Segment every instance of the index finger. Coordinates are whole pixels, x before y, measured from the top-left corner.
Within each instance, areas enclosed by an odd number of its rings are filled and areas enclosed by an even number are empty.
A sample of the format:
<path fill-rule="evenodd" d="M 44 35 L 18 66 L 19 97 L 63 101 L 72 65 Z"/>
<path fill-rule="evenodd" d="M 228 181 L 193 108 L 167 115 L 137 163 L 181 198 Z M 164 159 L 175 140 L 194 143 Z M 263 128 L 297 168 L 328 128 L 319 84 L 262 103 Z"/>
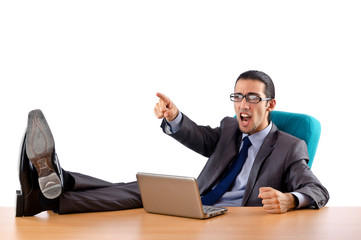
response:
<path fill-rule="evenodd" d="M 266 192 L 273 190 L 273 188 L 269 187 L 260 187 L 259 190 L 259 192 L 263 192 L 261 193 Z"/>
<path fill-rule="evenodd" d="M 166 105 L 167 105 L 171 102 L 169 98 L 165 95 L 161 93 L 157 92 L 159 93 L 156 93 L 156 96 L 160 98 L 165 104 Z"/>
<path fill-rule="evenodd" d="M 274 188 L 268 187 L 260 187 L 259 190 L 259 196 L 257 197 L 261 198 L 261 195 L 272 190 Z"/>

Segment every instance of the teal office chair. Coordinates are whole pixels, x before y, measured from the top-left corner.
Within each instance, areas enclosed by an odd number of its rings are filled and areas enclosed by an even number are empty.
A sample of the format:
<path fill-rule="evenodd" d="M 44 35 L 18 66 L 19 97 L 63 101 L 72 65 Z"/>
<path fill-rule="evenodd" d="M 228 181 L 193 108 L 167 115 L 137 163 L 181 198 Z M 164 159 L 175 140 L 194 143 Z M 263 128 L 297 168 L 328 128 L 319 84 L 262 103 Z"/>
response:
<path fill-rule="evenodd" d="M 319 121 L 315 118 L 311 116 L 304 114 L 295 113 L 279 111 L 271 111 L 271 119 L 274 124 L 278 127 L 278 129 L 301 139 L 305 141 L 308 149 L 309 159 L 310 157 L 308 164 L 311 169 L 311 165 L 312 166 L 314 158 L 318 144 L 321 132 L 321 125 Z"/>

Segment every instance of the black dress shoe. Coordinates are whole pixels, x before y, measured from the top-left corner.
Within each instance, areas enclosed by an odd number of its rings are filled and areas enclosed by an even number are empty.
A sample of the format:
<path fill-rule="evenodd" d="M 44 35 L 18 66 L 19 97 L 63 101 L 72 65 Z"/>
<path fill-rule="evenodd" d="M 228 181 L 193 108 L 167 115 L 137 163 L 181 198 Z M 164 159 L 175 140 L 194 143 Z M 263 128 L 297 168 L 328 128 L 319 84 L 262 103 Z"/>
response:
<path fill-rule="evenodd" d="M 28 116 L 28 123 L 25 141 L 25 148 L 27 156 L 30 161 L 35 168 L 38 176 L 38 181 L 40 190 L 45 197 L 49 199 L 56 199 L 62 192 L 62 171 L 55 152 L 55 146 L 53 137 L 46 120 L 41 110 L 32 110 Z"/>
<path fill-rule="evenodd" d="M 20 155 L 19 166 L 19 178 L 21 186 L 21 190 L 16 191 L 17 195 L 16 208 L 16 217 L 28 216 L 32 216 L 37 214 L 45 210 L 40 204 L 39 197 L 41 195 L 37 179 L 38 177 L 36 171 L 32 167 L 26 154 L 25 149 L 25 139 L 22 144 Z"/>

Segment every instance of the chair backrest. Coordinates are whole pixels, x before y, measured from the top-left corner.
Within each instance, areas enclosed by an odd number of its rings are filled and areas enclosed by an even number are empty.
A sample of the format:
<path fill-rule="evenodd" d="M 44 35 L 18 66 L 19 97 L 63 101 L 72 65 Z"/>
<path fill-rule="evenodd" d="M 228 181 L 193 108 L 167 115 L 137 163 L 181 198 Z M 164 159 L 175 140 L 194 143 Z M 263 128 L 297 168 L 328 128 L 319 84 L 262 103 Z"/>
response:
<path fill-rule="evenodd" d="M 310 157 L 308 164 L 311 169 L 311 165 L 312 166 L 314 158 L 318 144 L 321 132 L 321 125 L 319 121 L 315 118 L 311 116 L 304 114 L 295 113 L 279 111 L 271 111 L 271 119 L 274 124 L 278 127 L 278 129 L 292 135 L 305 141 L 308 149 L 309 159 Z"/>

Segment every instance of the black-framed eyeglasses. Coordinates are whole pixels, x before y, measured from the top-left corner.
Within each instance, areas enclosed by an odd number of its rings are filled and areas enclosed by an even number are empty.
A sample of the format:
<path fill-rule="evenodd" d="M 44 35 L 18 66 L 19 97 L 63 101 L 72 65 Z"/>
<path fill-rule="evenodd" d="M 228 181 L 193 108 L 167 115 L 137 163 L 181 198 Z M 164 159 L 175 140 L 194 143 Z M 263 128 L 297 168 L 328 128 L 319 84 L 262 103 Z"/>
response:
<path fill-rule="evenodd" d="M 259 96 L 255 94 L 250 94 L 244 95 L 240 93 L 232 93 L 230 96 L 230 100 L 234 102 L 241 102 L 245 96 L 247 102 L 249 103 L 253 103 L 255 104 L 260 102 L 261 101 L 265 101 L 273 99 L 271 98 L 262 98 Z"/>

